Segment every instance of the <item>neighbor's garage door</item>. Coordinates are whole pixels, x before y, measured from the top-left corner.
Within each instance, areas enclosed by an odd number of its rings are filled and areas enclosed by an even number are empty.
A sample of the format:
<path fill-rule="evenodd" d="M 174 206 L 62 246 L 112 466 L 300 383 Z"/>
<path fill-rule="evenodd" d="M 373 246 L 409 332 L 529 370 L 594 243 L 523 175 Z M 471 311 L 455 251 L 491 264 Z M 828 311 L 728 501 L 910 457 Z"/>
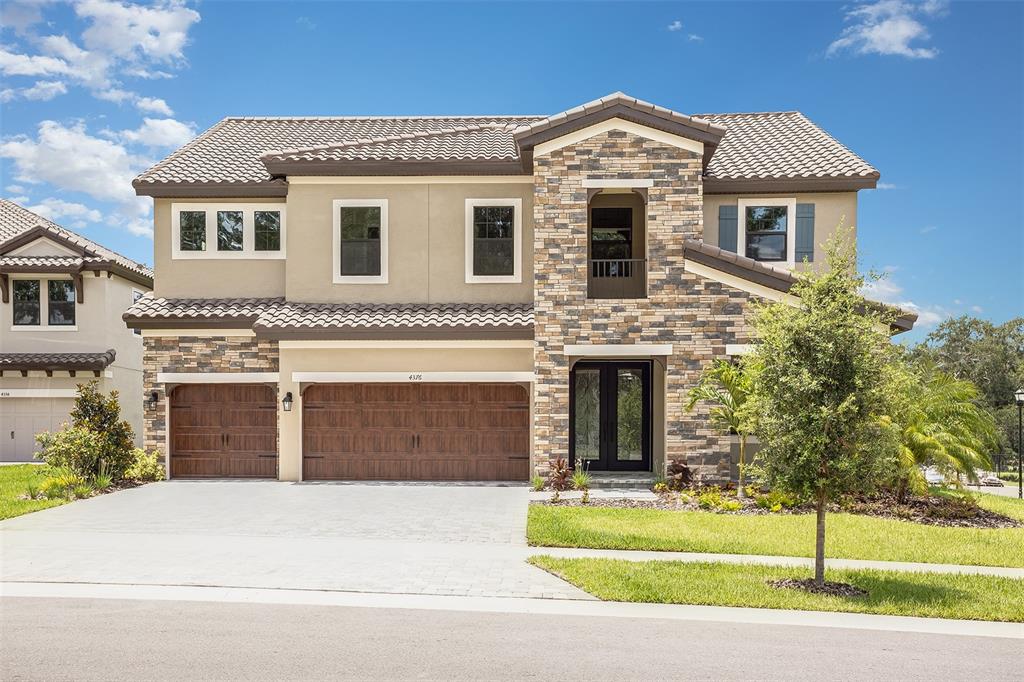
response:
<path fill-rule="evenodd" d="M 448 383 L 369 384 L 312 385 L 303 394 L 303 474 L 304 480 L 527 480 L 529 471 L 529 406 L 527 389 L 514 384 Z"/>
<path fill-rule="evenodd" d="M 209 385 L 182 385 L 172 389 L 170 424 L 171 478 L 225 477 L 275 478 L 277 474 L 277 418 L 275 393 L 270 387 L 258 384 L 213 384 Z"/>
<path fill-rule="evenodd" d="M 0 398 L 0 461 L 6 462 L 21 461 L 35 461 L 32 454 L 39 450 L 34 435 L 46 431 L 59 431 L 63 423 L 69 421 L 69 414 L 74 404 L 74 398 L 19 398 Z"/>

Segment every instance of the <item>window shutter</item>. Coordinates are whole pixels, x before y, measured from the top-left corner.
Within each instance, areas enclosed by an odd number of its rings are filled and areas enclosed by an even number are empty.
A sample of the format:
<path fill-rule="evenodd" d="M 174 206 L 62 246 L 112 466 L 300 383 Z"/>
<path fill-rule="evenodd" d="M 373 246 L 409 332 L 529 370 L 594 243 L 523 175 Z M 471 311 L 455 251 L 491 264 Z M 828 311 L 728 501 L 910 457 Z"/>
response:
<path fill-rule="evenodd" d="M 815 244 L 814 229 L 814 204 L 796 204 L 796 227 L 795 260 L 798 264 L 806 259 L 808 261 L 813 261 Z"/>
<path fill-rule="evenodd" d="M 735 205 L 721 205 L 719 208 L 719 214 L 718 218 L 719 224 L 718 244 L 721 249 L 733 252 L 737 252 L 738 226 L 738 207 Z"/>

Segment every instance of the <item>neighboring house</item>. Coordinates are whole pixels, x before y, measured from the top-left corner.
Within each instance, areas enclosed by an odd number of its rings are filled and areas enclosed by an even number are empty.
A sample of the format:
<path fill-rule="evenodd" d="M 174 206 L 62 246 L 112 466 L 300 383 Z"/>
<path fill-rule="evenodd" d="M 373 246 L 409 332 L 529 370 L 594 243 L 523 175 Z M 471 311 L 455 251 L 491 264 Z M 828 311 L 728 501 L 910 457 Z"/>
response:
<path fill-rule="evenodd" d="M 131 304 L 153 289 L 153 271 L 66 229 L 10 201 L 0 200 L 0 425 L 0 461 L 30 461 L 36 448 L 34 437 L 39 432 L 58 429 L 68 419 L 78 383 L 96 378 L 102 391 L 119 390 L 123 417 L 133 425 L 138 444 L 142 444 L 142 341 L 140 332 L 125 328 L 120 316 Z"/>
<path fill-rule="evenodd" d="M 709 361 L 743 351 L 751 336 L 744 316 L 752 299 L 788 300 L 793 268 L 822 259 L 821 245 L 840 223 L 856 224 L 857 191 L 876 186 L 878 172 L 798 112 L 686 116 L 618 93 L 554 116 L 226 118 L 135 180 L 137 194 L 154 197 L 156 290 L 125 313 L 127 325 L 142 328 L 146 347 L 146 445 L 166 456 L 171 477 L 242 476 L 317 479 L 525 480 L 560 457 L 587 460 L 592 471 L 663 471 L 670 461 L 686 461 L 708 479 L 728 476 L 730 439 L 708 426 L 706 411 L 684 412 L 685 395 Z M 909 315 L 898 320 L 896 332 L 914 323 Z"/>

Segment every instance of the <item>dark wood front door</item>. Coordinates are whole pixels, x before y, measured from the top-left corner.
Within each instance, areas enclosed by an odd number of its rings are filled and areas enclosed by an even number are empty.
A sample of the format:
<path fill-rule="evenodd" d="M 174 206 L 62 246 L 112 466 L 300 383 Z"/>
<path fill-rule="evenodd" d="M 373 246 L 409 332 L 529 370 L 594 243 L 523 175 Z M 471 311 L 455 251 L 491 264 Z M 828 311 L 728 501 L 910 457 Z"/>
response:
<path fill-rule="evenodd" d="M 303 392 L 303 480 L 527 480 L 529 472 L 529 400 L 526 388 L 513 384 L 453 383 L 356 383 L 311 385 Z"/>
<path fill-rule="evenodd" d="M 605 362 L 577 362 L 573 367 L 570 378 L 570 465 L 575 467 L 577 459 L 582 459 L 590 470 L 609 471 L 650 471 L 651 464 L 651 363 L 647 361 L 631 362 L 609 361 Z"/>
<path fill-rule="evenodd" d="M 277 417 L 275 392 L 271 387 L 259 384 L 204 384 L 178 386 L 172 391 L 170 402 L 170 457 L 172 478 L 240 477 L 245 478 L 277 478 Z"/>

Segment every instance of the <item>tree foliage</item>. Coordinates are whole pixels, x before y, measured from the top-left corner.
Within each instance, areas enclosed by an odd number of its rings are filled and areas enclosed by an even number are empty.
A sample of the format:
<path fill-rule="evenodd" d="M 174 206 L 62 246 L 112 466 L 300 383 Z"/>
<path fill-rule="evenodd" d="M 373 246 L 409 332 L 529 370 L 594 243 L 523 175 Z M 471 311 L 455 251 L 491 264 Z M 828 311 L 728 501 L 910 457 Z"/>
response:
<path fill-rule="evenodd" d="M 746 460 L 745 455 L 747 438 L 753 428 L 752 418 L 747 407 L 751 386 L 750 374 L 739 365 L 723 360 L 718 360 L 706 368 L 696 386 L 690 390 L 686 407 L 687 411 L 692 411 L 699 402 L 710 403 L 709 418 L 712 425 L 726 433 L 736 433 L 739 437 L 739 475 L 737 495 L 744 498 Z"/>
<path fill-rule="evenodd" d="M 118 394 L 116 390 L 107 395 L 99 391 L 97 381 L 91 381 L 84 384 L 79 384 L 74 407 L 70 414 L 73 426 L 93 432 L 100 438 L 100 450 L 99 457 L 103 462 L 106 471 L 115 481 L 123 478 L 125 471 L 134 462 L 134 432 L 129 422 L 121 420 Z M 90 472 L 83 472 L 83 475 L 94 475 L 98 472 L 98 468 Z"/>

